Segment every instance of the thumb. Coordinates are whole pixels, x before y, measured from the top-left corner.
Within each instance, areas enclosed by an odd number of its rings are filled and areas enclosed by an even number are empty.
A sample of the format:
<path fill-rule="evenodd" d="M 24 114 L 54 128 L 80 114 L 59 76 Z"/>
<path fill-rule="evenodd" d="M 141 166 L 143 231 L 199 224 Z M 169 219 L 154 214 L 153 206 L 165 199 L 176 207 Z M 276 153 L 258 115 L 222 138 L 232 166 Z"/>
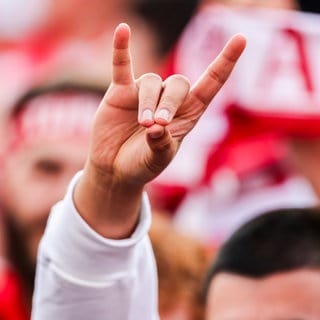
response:
<path fill-rule="evenodd" d="M 146 164 L 151 172 L 157 175 L 161 173 L 172 160 L 178 148 L 177 142 L 174 141 L 169 131 L 166 127 L 156 124 L 146 129 L 146 141 L 149 148 L 149 152 L 147 154 Z"/>

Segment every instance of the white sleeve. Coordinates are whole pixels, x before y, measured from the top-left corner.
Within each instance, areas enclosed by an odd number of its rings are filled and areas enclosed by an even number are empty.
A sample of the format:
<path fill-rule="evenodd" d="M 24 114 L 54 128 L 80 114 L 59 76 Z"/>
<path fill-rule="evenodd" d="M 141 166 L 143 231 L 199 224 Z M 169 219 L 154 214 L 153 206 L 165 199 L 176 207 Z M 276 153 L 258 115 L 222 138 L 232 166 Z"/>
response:
<path fill-rule="evenodd" d="M 71 183 L 64 199 L 53 207 L 44 235 L 39 248 L 35 288 L 33 303 L 32 320 L 87 320 L 91 319 L 100 320 L 158 320 L 157 291 L 157 279 L 155 263 L 153 253 L 147 233 L 150 227 L 151 217 L 149 203 L 146 195 L 143 196 L 140 220 L 136 230 L 130 238 L 122 240 L 112 240 L 104 238 L 92 230 L 84 221 L 75 209 L 72 198 L 73 190 L 79 178 L 79 173 Z"/>

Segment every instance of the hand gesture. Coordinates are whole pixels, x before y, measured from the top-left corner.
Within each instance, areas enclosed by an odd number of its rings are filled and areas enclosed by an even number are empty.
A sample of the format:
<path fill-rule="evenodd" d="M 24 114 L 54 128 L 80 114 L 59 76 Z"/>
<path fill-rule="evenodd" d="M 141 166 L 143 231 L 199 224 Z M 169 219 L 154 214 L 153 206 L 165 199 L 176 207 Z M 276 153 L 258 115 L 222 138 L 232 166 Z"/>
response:
<path fill-rule="evenodd" d="M 129 48 L 130 30 L 126 24 L 120 24 L 115 31 L 113 46 L 113 75 L 112 82 L 99 108 L 94 127 L 90 159 L 93 166 L 104 176 L 113 181 L 144 185 L 161 173 L 173 158 L 185 136 L 189 133 L 214 97 L 227 79 L 245 46 L 245 40 L 243 36 L 239 35 L 234 36 L 191 89 L 187 78 L 181 75 L 172 75 L 164 81 L 156 74 L 146 74 L 136 80 L 133 74 L 131 57 Z"/>
<path fill-rule="evenodd" d="M 80 212 L 91 225 L 103 235 L 110 236 L 111 226 L 115 228 L 111 236 L 116 238 L 126 236 L 130 233 L 136 222 L 141 199 L 141 193 L 145 184 L 161 173 L 174 157 L 183 139 L 195 125 L 211 101 L 226 81 L 245 47 L 246 41 L 242 35 L 236 35 L 229 41 L 216 59 L 211 63 L 203 74 L 191 89 L 188 79 L 181 75 L 173 75 L 163 81 L 158 75 L 150 73 L 144 75 L 138 79 L 134 79 L 131 57 L 129 48 L 130 30 L 126 24 L 121 24 L 115 29 L 113 47 L 113 73 L 112 82 L 103 99 L 97 112 L 93 128 L 90 151 L 83 177 L 75 194 L 76 204 Z M 97 212 L 107 212 L 107 214 L 97 214 Z M 105 220 L 105 228 L 101 226 Z M 123 228 L 126 220 L 127 227 Z M 128 214 L 135 211 L 135 215 Z M 104 217 L 109 214 L 108 218 Z"/>

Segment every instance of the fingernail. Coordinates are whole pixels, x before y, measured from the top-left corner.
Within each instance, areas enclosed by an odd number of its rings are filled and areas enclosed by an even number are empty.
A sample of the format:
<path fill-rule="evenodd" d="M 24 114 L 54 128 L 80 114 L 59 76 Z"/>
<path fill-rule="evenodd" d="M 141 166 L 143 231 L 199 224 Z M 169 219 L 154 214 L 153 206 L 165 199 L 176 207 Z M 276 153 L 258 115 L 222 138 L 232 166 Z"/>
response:
<path fill-rule="evenodd" d="M 142 121 L 153 120 L 153 114 L 151 110 L 149 109 L 147 109 L 143 111 L 142 116 Z"/>
<path fill-rule="evenodd" d="M 168 121 L 169 121 L 169 117 L 170 115 L 168 110 L 166 109 L 159 109 L 161 110 L 157 111 L 156 116 L 156 118 L 160 118 L 165 120 Z"/>

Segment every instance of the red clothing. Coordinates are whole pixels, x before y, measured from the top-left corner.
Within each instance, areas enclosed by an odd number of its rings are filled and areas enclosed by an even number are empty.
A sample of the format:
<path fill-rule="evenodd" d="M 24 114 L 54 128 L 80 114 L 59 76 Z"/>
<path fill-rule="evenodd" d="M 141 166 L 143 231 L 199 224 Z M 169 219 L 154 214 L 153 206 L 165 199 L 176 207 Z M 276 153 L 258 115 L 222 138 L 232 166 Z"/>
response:
<path fill-rule="evenodd" d="M 30 315 L 27 309 L 26 303 L 21 283 L 16 273 L 7 267 L 3 272 L 1 281 L 0 296 L 0 320 L 26 320 L 30 319 Z"/>

